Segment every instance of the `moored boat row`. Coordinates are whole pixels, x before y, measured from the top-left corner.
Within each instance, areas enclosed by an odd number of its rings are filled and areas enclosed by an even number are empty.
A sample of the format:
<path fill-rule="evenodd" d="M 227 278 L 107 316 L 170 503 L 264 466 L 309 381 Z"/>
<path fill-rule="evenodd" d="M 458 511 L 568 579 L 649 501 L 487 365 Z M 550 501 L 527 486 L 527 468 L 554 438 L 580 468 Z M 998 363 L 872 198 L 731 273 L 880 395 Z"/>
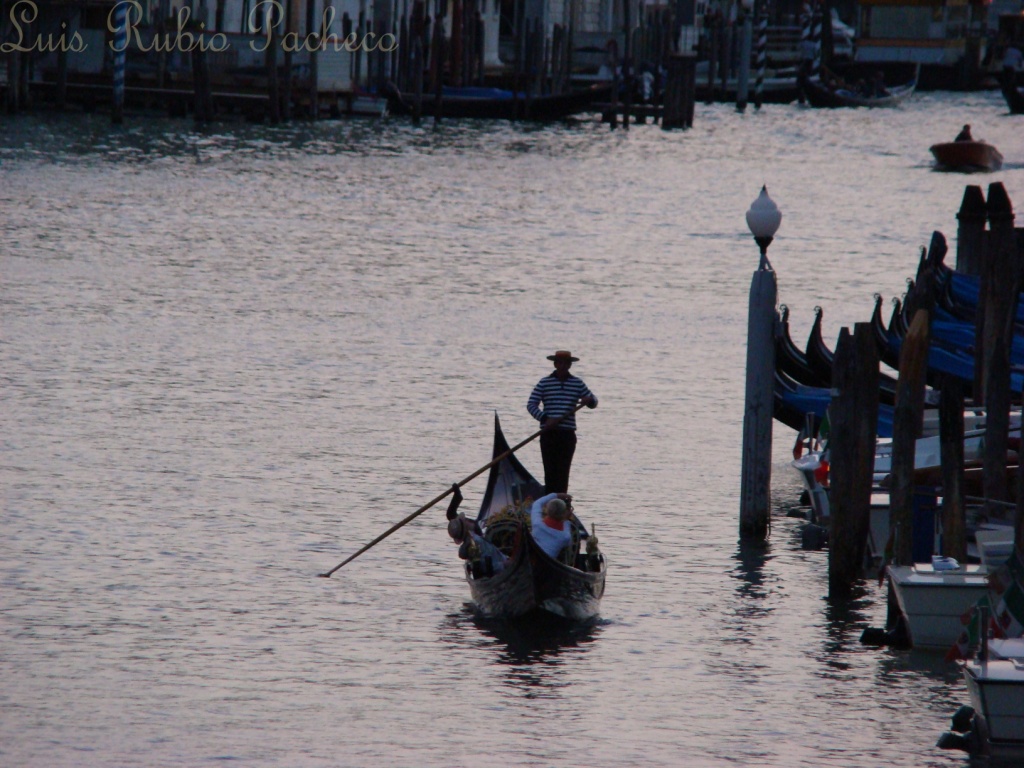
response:
<path fill-rule="evenodd" d="M 998 212 L 1011 210 L 1002 186 L 994 183 L 989 191 L 989 229 L 978 234 L 981 252 L 970 275 L 945 267 L 945 239 L 938 232 L 921 258 L 915 279 L 887 325 L 881 320 L 881 298 L 877 296 L 869 329 L 857 327 L 860 359 L 885 362 L 902 372 L 894 387 L 897 405 L 891 423 L 883 420 L 886 386 L 875 373 L 851 379 L 850 346 L 841 362 L 820 335 L 820 308 L 804 351 L 789 338 L 788 309 L 781 311 L 774 344 L 776 419 L 799 432 L 792 465 L 801 477 L 811 509 L 808 527 L 825 531 L 830 550 L 846 524 L 847 550 L 829 555 L 831 588 L 833 562 L 858 550 L 849 545 L 850 531 L 869 535 L 868 554 L 880 551 L 870 540 L 879 530 L 887 539 L 876 562 L 888 582 L 890 618 L 884 630 L 865 630 L 863 642 L 946 654 L 946 660 L 959 663 L 971 705 L 954 717 L 954 733 L 943 735 L 939 746 L 1015 760 L 1024 758 L 1024 559 L 1019 546 L 1023 521 L 1015 519 L 1020 487 L 1021 413 L 1009 395 L 1024 389 L 1024 317 L 1020 315 L 1019 284 L 978 279 L 997 258 L 1014 258 L 1020 242 Z M 856 463 L 857 478 L 871 478 L 871 503 L 848 483 L 853 471 L 840 462 Z M 828 487 L 832 479 L 840 489 L 839 466 L 844 472 L 842 489 L 858 497 L 856 508 L 844 499 L 843 509 Z M 875 435 L 856 418 L 877 408 L 879 416 Z M 1006 351 L 1002 373 L 991 358 L 996 344 Z M 867 383 L 878 390 L 854 399 L 846 393 Z M 966 220 L 976 202 L 969 189 L 960 215 Z M 862 469 L 874 449 L 873 474 Z M 888 517 L 887 524 L 876 526 L 876 512 Z M 1005 235 L 1007 247 L 1002 253 L 995 244 Z M 891 428 L 892 441 L 880 436 Z M 984 404 L 974 392 L 985 392 Z M 862 413 L 853 415 L 850 402 Z"/>

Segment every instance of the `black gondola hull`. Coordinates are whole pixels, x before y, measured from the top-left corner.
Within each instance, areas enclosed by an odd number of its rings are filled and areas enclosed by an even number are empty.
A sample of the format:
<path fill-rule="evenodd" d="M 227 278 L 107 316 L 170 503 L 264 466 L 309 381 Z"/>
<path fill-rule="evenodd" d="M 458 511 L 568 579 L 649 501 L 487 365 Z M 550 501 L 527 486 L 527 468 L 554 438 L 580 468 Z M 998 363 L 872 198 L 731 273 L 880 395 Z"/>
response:
<path fill-rule="evenodd" d="M 515 555 L 501 572 L 491 577 L 476 578 L 467 564 L 466 576 L 474 603 L 482 615 L 492 618 L 518 618 L 538 610 L 573 620 L 586 620 L 598 615 L 605 586 L 606 566 L 602 557 L 599 571 L 589 572 L 570 567 L 546 555 L 524 530 L 525 535 Z"/>

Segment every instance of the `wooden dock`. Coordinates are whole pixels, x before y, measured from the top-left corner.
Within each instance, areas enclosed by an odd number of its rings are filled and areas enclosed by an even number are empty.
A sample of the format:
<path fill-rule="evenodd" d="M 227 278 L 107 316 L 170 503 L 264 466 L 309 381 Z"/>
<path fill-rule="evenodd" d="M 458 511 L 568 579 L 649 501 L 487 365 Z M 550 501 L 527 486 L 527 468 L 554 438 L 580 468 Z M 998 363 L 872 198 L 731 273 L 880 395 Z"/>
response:
<path fill-rule="evenodd" d="M 663 129 L 688 128 L 693 126 L 696 92 L 696 56 L 691 53 L 679 53 L 668 56 L 666 63 L 667 72 L 665 89 L 659 103 L 617 101 L 595 104 L 602 114 L 602 121 L 617 127 L 620 122 L 627 128 L 631 119 L 637 124 L 645 124 L 649 118 L 656 124 L 660 123 Z"/>

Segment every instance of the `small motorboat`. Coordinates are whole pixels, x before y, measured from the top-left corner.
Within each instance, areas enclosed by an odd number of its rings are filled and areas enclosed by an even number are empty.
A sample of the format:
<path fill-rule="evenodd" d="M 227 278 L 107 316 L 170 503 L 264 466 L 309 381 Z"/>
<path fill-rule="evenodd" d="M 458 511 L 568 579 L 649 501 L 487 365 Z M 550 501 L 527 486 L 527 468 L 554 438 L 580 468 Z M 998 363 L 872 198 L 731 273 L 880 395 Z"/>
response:
<path fill-rule="evenodd" d="M 1000 152 L 993 146 L 983 141 L 955 141 L 931 145 L 930 150 L 935 158 L 938 167 L 942 169 L 962 172 L 991 171 L 998 170 L 1002 165 L 1003 158 Z"/>

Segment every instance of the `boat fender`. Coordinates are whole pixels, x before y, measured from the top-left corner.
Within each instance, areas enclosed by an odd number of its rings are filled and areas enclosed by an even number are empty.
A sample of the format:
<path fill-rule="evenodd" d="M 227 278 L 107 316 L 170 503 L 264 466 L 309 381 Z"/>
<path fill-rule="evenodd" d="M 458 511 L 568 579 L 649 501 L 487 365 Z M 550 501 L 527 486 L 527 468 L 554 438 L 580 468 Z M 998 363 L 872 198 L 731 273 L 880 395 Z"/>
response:
<path fill-rule="evenodd" d="M 963 733 L 967 733 L 971 731 L 973 727 L 973 719 L 976 711 L 970 705 L 962 705 L 951 718 L 951 728 L 954 732 Z"/>
<path fill-rule="evenodd" d="M 860 639 L 861 644 L 877 647 L 886 646 L 888 639 L 887 634 L 885 629 L 876 627 L 867 627 L 863 632 Z"/>
<path fill-rule="evenodd" d="M 947 731 L 940 736 L 936 745 L 939 748 L 949 750 L 955 749 L 964 751 L 970 754 L 976 754 L 978 749 L 972 734 L 967 734 L 955 733 Z"/>
<path fill-rule="evenodd" d="M 864 630 L 860 639 L 861 644 L 878 647 L 887 646 L 899 650 L 906 650 L 911 648 L 912 644 L 905 618 L 900 613 L 893 627 L 886 629 L 874 627 L 869 627 Z"/>
<path fill-rule="evenodd" d="M 820 550 L 828 547 L 829 531 L 826 527 L 811 523 L 802 528 L 801 535 L 802 548 L 806 550 Z"/>

